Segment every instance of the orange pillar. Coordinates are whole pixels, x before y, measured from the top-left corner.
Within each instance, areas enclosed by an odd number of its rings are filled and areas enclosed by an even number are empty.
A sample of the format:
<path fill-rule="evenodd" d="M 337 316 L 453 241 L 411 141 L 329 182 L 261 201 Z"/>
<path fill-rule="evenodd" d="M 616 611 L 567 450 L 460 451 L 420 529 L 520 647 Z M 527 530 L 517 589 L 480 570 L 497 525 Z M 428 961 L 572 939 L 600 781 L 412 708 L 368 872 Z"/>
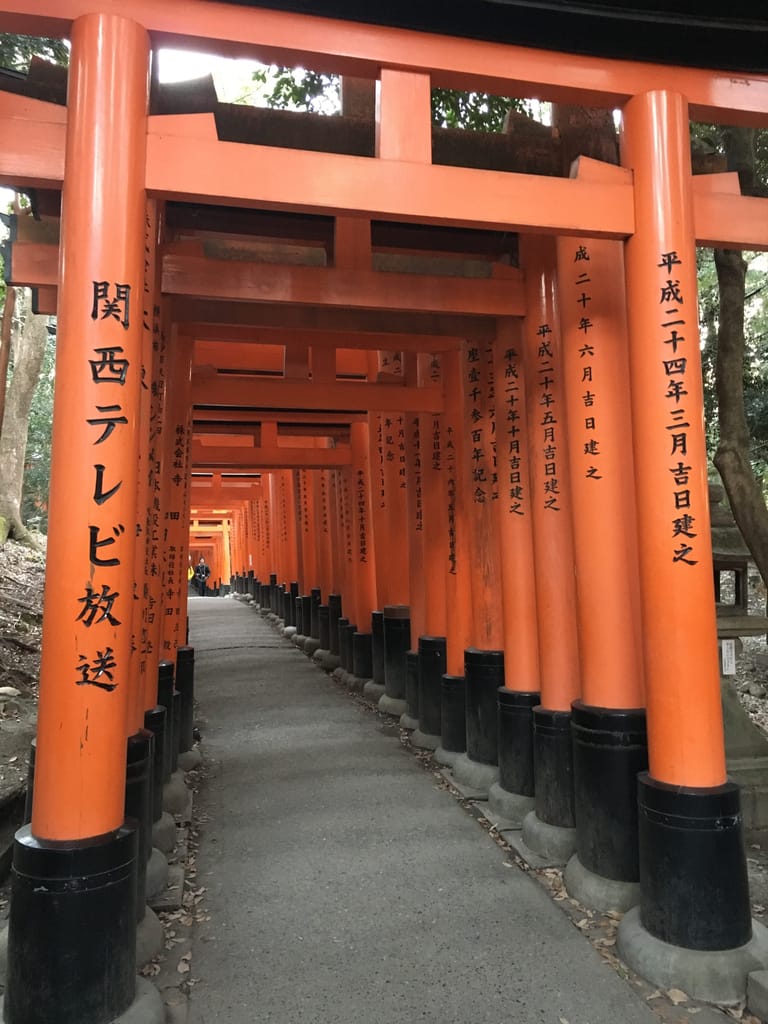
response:
<path fill-rule="evenodd" d="M 356 623 L 360 632 L 369 632 L 372 613 L 376 607 L 376 563 L 371 524 L 371 483 L 369 429 L 366 420 L 353 421 L 350 427 L 354 486 L 355 529 L 354 546 L 357 561 Z"/>
<path fill-rule="evenodd" d="M 145 204 L 143 185 L 147 98 L 148 38 L 142 28 L 119 17 L 93 15 L 80 18 L 75 25 L 70 75 L 58 317 L 57 386 L 55 402 L 49 550 L 56 572 L 47 576 L 32 830 L 38 838 L 65 840 L 108 833 L 123 823 L 126 718 L 129 678 L 142 337 L 141 314 Z"/>
<path fill-rule="evenodd" d="M 637 586 L 637 544 L 631 422 L 625 387 L 629 378 L 622 243 L 584 238 L 560 238 L 558 242 L 558 270 L 573 523 L 582 696 L 573 706 L 573 755 L 577 852 L 565 875 L 569 893 L 592 906 L 587 888 L 596 877 L 613 881 L 612 908 L 620 911 L 636 903 L 638 874 L 636 776 L 647 767 L 641 640 Z M 612 778 L 612 786 L 596 785 L 595 778 Z"/>
<path fill-rule="evenodd" d="M 535 568 L 541 692 L 541 705 L 534 710 L 534 743 L 536 766 L 535 813 L 528 814 L 523 827 L 525 842 L 534 849 L 546 849 L 548 838 L 557 839 L 557 856 L 565 861 L 573 853 L 575 841 L 571 760 L 570 707 L 580 694 L 573 545 L 560 330 L 556 278 L 556 242 L 551 237 L 521 237 L 521 260 L 526 276 L 527 315 L 524 327 L 524 347 L 528 439 Z"/>
<path fill-rule="evenodd" d="M 750 910 L 737 787 L 726 779 L 714 598 L 697 308 L 696 260 L 687 104 L 680 94 L 661 90 L 635 96 L 623 110 L 622 162 L 634 172 L 635 231 L 626 244 L 627 305 L 629 314 L 631 387 L 648 725 L 649 773 L 639 776 L 641 924 L 651 938 L 687 948 L 731 950 L 747 942 L 751 934 Z M 633 911 L 625 917 L 621 936 L 623 956 L 635 964 L 637 949 L 631 937 Z M 674 814 L 674 837 L 663 825 Z M 685 990 L 697 996 L 696 984 Z M 743 992 L 744 969 L 738 978 Z"/>
<path fill-rule="evenodd" d="M 427 584 L 424 633 L 434 637 L 446 637 L 446 589 L 443 582 L 448 561 L 448 516 L 443 445 L 444 424 L 442 413 L 420 416 L 419 435 L 421 450 L 422 530 L 426 584 Z M 419 386 L 442 387 L 442 365 L 440 355 L 420 355 L 419 360 Z"/>
<path fill-rule="evenodd" d="M 149 36 L 141 26 L 116 14 L 84 14 L 72 23 L 58 304 L 57 388 L 55 397 L 48 543 L 51 569 L 46 580 L 37 746 L 32 823 L 16 834 L 14 888 L 9 925 L 7 985 L 4 1000 L 4 1020 L 113 1020 L 129 1009 L 135 998 L 136 827 L 125 820 L 126 729 L 131 683 L 131 644 L 142 349 L 142 288 L 145 209 L 144 172 L 149 89 Z M 91 928 L 72 925 L 88 916 Z"/>
<path fill-rule="evenodd" d="M 489 789 L 489 805 L 497 813 L 511 821 L 520 822 L 534 806 L 533 709 L 540 704 L 540 676 L 532 525 L 533 511 L 529 464 L 525 371 L 521 322 L 517 320 L 505 319 L 498 322 L 494 351 L 496 386 L 496 452 L 499 494 L 495 507 L 498 528 L 504 634 L 504 689 L 498 692 L 499 781 Z"/>
<path fill-rule="evenodd" d="M 188 471 L 191 430 L 190 400 L 191 396 L 192 340 L 177 334 L 172 327 L 168 356 L 168 378 L 174 385 L 167 387 L 164 420 L 163 492 L 162 531 L 164 563 L 163 568 L 162 659 L 175 662 L 177 648 L 186 642 L 188 515 Z"/>

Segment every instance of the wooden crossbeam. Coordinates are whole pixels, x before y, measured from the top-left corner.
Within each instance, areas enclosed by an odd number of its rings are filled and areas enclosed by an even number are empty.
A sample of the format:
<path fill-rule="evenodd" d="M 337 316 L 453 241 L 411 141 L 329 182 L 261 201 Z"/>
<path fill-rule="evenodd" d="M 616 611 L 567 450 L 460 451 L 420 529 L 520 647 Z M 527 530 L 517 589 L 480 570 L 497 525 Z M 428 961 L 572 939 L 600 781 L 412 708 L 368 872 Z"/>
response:
<path fill-rule="evenodd" d="M 217 376 L 213 378 L 193 377 L 192 394 L 193 405 L 269 409 L 317 410 L 359 412 L 369 411 L 440 412 L 444 409 L 441 391 L 435 388 L 417 388 L 354 382 L 341 382 L 316 386 L 309 382 L 298 381 L 249 379 Z"/>
<path fill-rule="evenodd" d="M 349 448 L 313 448 L 273 447 L 246 448 L 234 446 L 218 447 L 201 445 L 199 441 L 193 441 L 191 451 L 191 462 L 193 469 L 214 468 L 218 471 L 257 471 L 281 468 L 325 468 L 349 465 L 351 458 Z"/>

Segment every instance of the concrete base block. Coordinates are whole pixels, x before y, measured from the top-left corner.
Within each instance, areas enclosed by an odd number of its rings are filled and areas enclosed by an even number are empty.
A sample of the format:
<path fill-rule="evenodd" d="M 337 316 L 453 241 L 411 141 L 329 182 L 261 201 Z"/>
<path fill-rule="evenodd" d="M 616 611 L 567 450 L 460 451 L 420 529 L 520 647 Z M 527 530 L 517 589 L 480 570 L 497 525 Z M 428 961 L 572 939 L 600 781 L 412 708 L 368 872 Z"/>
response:
<path fill-rule="evenodd" d="M 166 1017 L 164 1004 L 159 992 L 149 980 L 139 976 L 136 983 L 136 994 L 133 1002 L 126 1012 L 114 1020 L 114 1024 L 165 1024 Z"/>
<path fill-rule="evenodd" d="M 364 697 L 368 700 L 378 704 L 380 698 L 384 695 L 385 689 L 384 684 L 377 683 L 372 680 L 368 680 L 364 685 L 362 692 Z"/>
<path fill-rule="evenodd" d="M 510 792 L 502 788 L 498 781 L 489 788 L 488 800 L 489 806 L 492 811 L 513 825 L 520 828 L 526 815 L 534 809 L 535 803 L 534 798 Z"/>
<path fill-rule="evenodd" d="M 319 639 L 311 637 L 308 637 L 305 641 L 303 650 L 308 657 L 313 658 L 315 653 L 319 650 Z"/>
<path fill-rule="evenodd" d="M 535 811 L 531 811 L 523 820 L 522 829 L 522 839 L 531 850 L 547 860 L 553 865 L 565 865 L 575 853 L 576 839 L 576 832 L 575 828 L 562 827 L 545 823 L 538 818 Z"/>
<path fill-rule="evenodd" d="M 565 887 L 569 896 L 577 900 L 587 908 L 603 912 L 610 911 L 623 913 L 640 903 L 640 882 L 631 882 L 609 879 L 598 875 L 585 868 L 575 853 L 568 862 L 564 874 Z"/>
<path fill-rule="evenodd" d="M 324 652 L 324 655 L 320 661 L 321 666 L 326 672 L 333 673 L 340 665 L 340 660 L 339 656 L 328 651 L 329 652 Z"/>
<path fill-rule="evenodd" d="M 504 838 L 520 858 L 531 868 L 535 870 L 562 866 L 562 860 L 558 858 L 545 857 L 528 847 L 524 841 L 522 831 L 518 829 L 505 831 L 501 826 L 499 830 Z"/>
<path fill-rule="evenodd" d="M 427 750 L 434 751 L 440 746 L 441 737 L 436 735 L 426 733 L 417 727 L 411 737 L 411 744 L 416 747 Z"/>
<path fill-rule="evenodd" d="M 307 638 L 304 634 L 295 633 L 291 638 L 291 642 L 296 646 L 303 649 L 305 643 Z"/>
<path fill-rule="evenodd" d="M 346 684 L 351 691 L 363 693 L 365 685 L 371 680 L 359 677 L 352 673 L 348 673 Z"/>
<path fill-rule="evenodd" d="M 329 650 L 317 647 L 313 652 L 311 656 L 313 662 L 314 662 L 322 667 L 323 660 L 330 654 Z"/>
<path fill-rule="evenodd" d="M 748 975 L 768 967 L 768 930 L 753 919 L 753 936 L 749 943 L 735 949 L 720 951 L 697 951 L 671 945 L 652 936 L 643 926 L 640 919 L 640 907 L 634 907 L 626 913 L 619 926 L 617 936 L 617 952 L 628 966 L 653 984 L 664 989 L 679 988 L 694 999 L 725 1005 L 737 1004 L 746 997 Z"/>
<path fill-rule="evenodd" d="M 749 973 L 747 984 L 747 1008 L 749 1012 L 762 1020 L 768 1019 L 768 970 L 763 969 Z"/>
<path fill-rule="evenodd" d="M 151 908 L 147 906 L 143 920 L 138 923 L 136 933 L 136 967 L 140 968 L 147 964 L 163 950 L 165 938 L 163 927 L 156 913 Z"/>
<path fill-rule="evenodd" d="M 159 893 L 167 886 L 168 878 L 168 862 L 166 856 L 158 849 L 153 847 L 146 868 L 145 898 L 149 899 Z"/>
<path fill-rule="evenodd" d="M 470 759 L 467 754 L 463 753 L 456 760 L 453 766 L 454 777 L 457 782 L 469 787 L 487 797 L 491 785 L 498 780 L 499 770 L 497 766 L 482 763 Z"/>
<path fill-rule="evenodd" d="M 340 665 L 335 668 L 331 674 L 333 679 L 341 684 L 345 671 Z"/>
<path fill-rule="evenodd" d="M 186 809 L 189 795 L 189 791 L 185 783 L 183 775 L 180 771 L 173 773 L 170 780 L 163 786 L 163 808 L 171 814 L 182 814 Z"/>
<path fill-rule="evenodd" d="M 177 838 L 176 824 L 172 815 L 165 810 L 159 820 L 152 825 L 152 843 L 154 847 L 167 854 L 173 850 L 176 844 Z"/>
<path fill-rule="evenodd" d="M 283 630 L 283 636 L 287 638 L 287 639 L 291 639 L 295 635 L 297 631 L 295 626 L 286 626 Z"/>
<path fill-rule="evenodd" d="M 435 760 L 440 764 L 449 767 L 453 767 L 458 759 L 461 755 L 461 752 L 447 750 L 440 744 L 436 749 L 434 753 Z"/>
<path fill-rule="evenodd" d="M 378 704 L 379 710 L 383 713 L 399 718 L 404 714 L 407 709 L 407 704 L 405 700 L 401 699 L 393 698 L 384 693 L 380 698 Z"/>
<path fill-rule="evenodd" d="M 184 772 L 194 770 L 200 766 L 202 762 L 202 753 L 199 747 L 193 746 L 190 750 L 179 753 L 178 758 L 178 766 Z"/>
<path fill-rule="evenodd" d="M 419 724 L 418 720 L 408 715 L 407 711 L 401 715 L 399 723 L 401 728 L 411 731 L 417 730 Z"/>

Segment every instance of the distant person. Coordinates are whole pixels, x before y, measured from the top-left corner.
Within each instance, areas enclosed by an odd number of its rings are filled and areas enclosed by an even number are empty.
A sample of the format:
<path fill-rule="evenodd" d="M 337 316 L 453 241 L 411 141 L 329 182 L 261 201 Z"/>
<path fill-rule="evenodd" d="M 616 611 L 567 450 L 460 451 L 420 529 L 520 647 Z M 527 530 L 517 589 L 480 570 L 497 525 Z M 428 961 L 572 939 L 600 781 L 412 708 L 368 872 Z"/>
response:
<path fill-rule="evenodd" d="M 210 575 L 210 569 L 202 555 L 195 569 L 194 574 L 200 596 L 205 597 L 207 589 L 207 580 Z"/>

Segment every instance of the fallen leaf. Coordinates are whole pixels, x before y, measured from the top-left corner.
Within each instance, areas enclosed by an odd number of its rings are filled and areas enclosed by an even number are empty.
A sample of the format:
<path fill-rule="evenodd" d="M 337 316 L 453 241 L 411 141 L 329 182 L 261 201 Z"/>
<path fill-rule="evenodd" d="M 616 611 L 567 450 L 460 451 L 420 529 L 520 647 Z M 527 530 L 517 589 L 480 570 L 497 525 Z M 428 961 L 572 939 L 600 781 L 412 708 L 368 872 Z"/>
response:
<path fill-rule="evenodd" d="M 675 1005 L 688 1001 L 689 998 L 687 994 L 678 989 L 674 988 L 666 991 L 666 995 L 673 1003 Z"/>

